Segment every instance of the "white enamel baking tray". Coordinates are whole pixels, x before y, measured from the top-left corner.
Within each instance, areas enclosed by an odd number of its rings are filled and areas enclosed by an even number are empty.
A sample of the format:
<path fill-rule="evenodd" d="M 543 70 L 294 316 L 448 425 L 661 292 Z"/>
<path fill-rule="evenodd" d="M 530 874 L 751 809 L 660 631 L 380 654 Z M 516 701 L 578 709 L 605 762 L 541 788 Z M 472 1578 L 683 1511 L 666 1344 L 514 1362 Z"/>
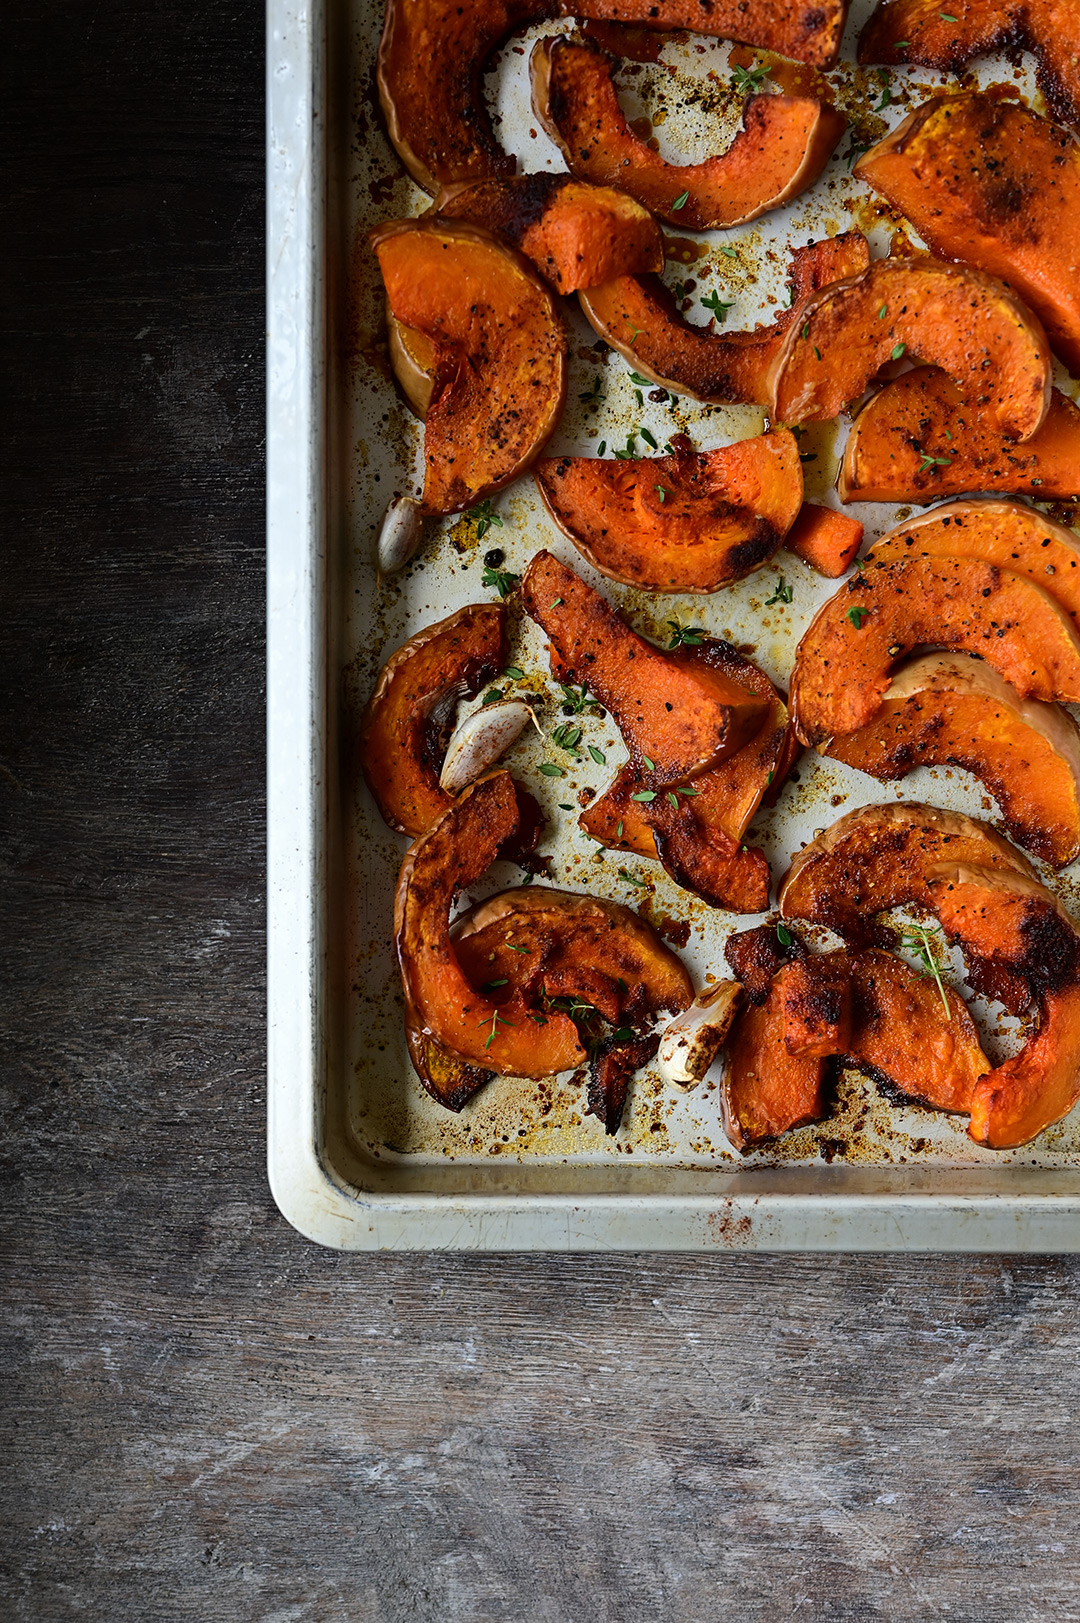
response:
<path fill-rule="evenodd" d="M 497 1080 L 454 1117 L 424 1095 L 407 1063 L 390 938 L 393 884 L 405 842 L 387 832 L 355 770 L 355 719 L 382 660 L 412 632 L 463 603 L 492 598 L 480 583 L 482 553 L 497 542 L 516 571 L 544 544 L 586 571 L 542 512 L 528 478 L 495 501 L 504 524 L 480 542 L 464 520 L 437 525 L 415 564 L 378 591 L 373 568 L 373 535 L 389 493 L 415 487 L 419 432 L 389 384 L 378 350 L 381 298 L 365 232 L 375 221 L 420 211 L 426 199 L 400 172 L 378 118 L 372 72 L 382 9 L 372 0 L 270 0 L 268 16 L 268 428 L 269 1176 L 280 1210 L 306 1236 L 333 1247 L 522 1250 L 762 1249 L 1068 1251 L 1080 1249 L 1080 1137 L 1073 1117 L 1024 1150 L 998 1155 L 973 1146 L 959 1120 L 885 1103 L 862 1077 L 843 1077 L 836 1117 L 745 1159 L 732 1154 L 721 1132 L 715 1080 L 676 1098 L 646 1069 L 634 1084 L 622 1129 L 607 1139 L 568 1077 L 549 1085 Z M 607 753 L 605 769 L 560 758 L 570 775 L 552 781 L 535 770 L 552 748 L 526 739 L 508 759 L 552 814 L 547 841 L 555 883 L 637 904 L 653 919 L 689 917 L 693 931 L 683 955 L 699 981 L 723 974 L 723 939 L 751 922 L 712 912 L 677 890 L 653 864 L 600 854 L 557 805 L 605 782 L 622 751 L 609 722 L 591 721 L 588 738 Z M 789 242 L 861 226 L 883 251 L 890 230 L 850 175 L 848 137 L 812 196 L 750 228 L 702 239 L 706 256 L 678 274 L 737 301 L 730 324 L 753 325 L 778 304 Z M 661 635 L 669 618 L 701 625 L 749 648 L 774 678 L 785 681 L 798 635 L 831 588 L 783 552 L 760 575 L 712 598 L 652 598 L 603 585 L 640 627 Z M 568 302 L 573 367 L 568 411 L 551 448 L 595 452 L 643 423 L 660 439 L 685 426 L 703 448 L 759 431 L 760 412 L 638 401 L 624 362 L 594 349 L 595 336 Z M 963 772 L 920 772 L 896 790 L 808 755 L 775 811 L 754 828 L 779 876 L 794 849 L 844 811 L 900 793 L 995 819 L 995 806 Z M 735 127 L 726 44 L 693 37 L 665 46 L 661 61 L 623 74 L 628 106 L 651 119 L 663 152 L 684 160 L 702 155 L 717 116 Z M 527 170 L 561 166 L 530 113 L 523 75 L 530 35 L 514 41 L 487 82 L 503 139 Z M 848 72 L 839 99 L 873 135 L 898 122 L 935 74 L 877 76 Z M 807 494 L 828 501 L 840 439 L 832 427 L 807 439 Z M 514 619 L 514 657 L 556 718 L 540 636 Z M 863 508 L 870 536 L 884 531 L 908 510 Z M 1010 1033 L 983 1008 L 987 1047 L 999 1053 Z M 843 51 L 849 60 L 868 5 L 855 0 Z M 517 871 L 503 864 L 472 897 L 515 883 Z M 766 604 L 781 572 L 793 589 L 792 605 Z M 599 376 L 605 399 L 598 413 L 577 402 Z M 1015 76 L 1012 65 L 980 63 L 980 80 Z M 1052 881 L 1074 907 L 1075 872 Z"/>

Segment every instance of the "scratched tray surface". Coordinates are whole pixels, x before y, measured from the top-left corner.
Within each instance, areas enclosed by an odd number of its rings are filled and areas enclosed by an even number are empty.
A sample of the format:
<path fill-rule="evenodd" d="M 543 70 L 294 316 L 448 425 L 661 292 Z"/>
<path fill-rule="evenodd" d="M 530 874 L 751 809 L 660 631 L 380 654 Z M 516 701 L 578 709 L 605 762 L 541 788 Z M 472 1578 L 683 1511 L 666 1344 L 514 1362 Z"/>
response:
<path fill-rule="evenodd" d="M 786 688 L 798 640 L 818 606 L 837 589 L 784 551 L 750 579 L 712 596 L 654 596 L 598 579 L 547 515 L 529 476 L 492 502 L 503 523 L 478 540 L 474 525 L 459 517 L 434 524 L 414 564 L 378 588 L 373 563 L 374 534 L 390 493 L 419 489 L 422 430 L 393 391 L 381 342 L 383 297 L 366 232 L 378 221 L 422 212 L 430 200 L 400 172 L 374 110 L 372 84 L 378 25 L 367 6 L 356 5 L 350 21 L 354 142 L 335 170 L 331 207 L 349 297 L 338 312 L 341 364 L 332 404 L 338 441 L 339 567 L 331 580 L 331 675 L 342 701 L 343 944 L 348 975 L 328 1104 L 351 1149 L 377 1186 L 441 1187 L 490 1189 L 534 1185 L 538 1169 L 613 1166 L 640 1168 L 640 1188 L 651 1185 L 647 1166 L 725 1171 L 828 1162 L 884 1167 L 1008 1165 L 1074 1169 L 1080 1162 L 1080 1137 L 1074 1116 L 1014 1153 L 982 1150 L 966 1136 L 966 1120 L 885 1101 L 871 1082 L 852 1072 L 840 1077 L 835 1114 L 745 1158 L 732 1152 L 721 1130 L 717 1068 L 689 1094 L 663 1084 L 653 1068 L 637 1074 L 620 1131 L 611 1138 L 584 1110 L 584 1088 L 568 1076 L 541 1082 L 496 1078 L 457 1116 L 436 1105 L 419 1086 L 406 1055 L 399 976 L 391 945 L 393 889 L 406 841 L 386 829 L 351 759 L 357 718 L 381 664 L 408 636 L 467 603 L 497 599 L 481 582 L 484 554 L 496 545 L 517 574 L 540 547 L 549 547 L 605 593 L 642 632 L 666 643 L 670 620 L 730 639 Z M 783 300 L 790 247 L 858 227 L 883 254 L 900 224 L 849 172 L 856 150 L 894 128 L 929 89 L 959 82 L 931 72 L 858 69 L 850 60 L 870 5 L 855 3 L 844 40 L 845 63 L 826 76 L 851 127 L 813 192 L 746 228 L 670 240 L 666 281 L 695 281 L 694 299 L 719 291 L 733 331 L 767 320 Z M 555 886 L 628 903 L 657 924 L 686 919 L 691 933 L 681 953 L 698 986 L 727 977 L 722 948 L 728 935 L 759 921 L 712 910 L 673 884 L 655 862 L 601 850 L 577 828 L 578 792 L 604 788 L 627 753 L 610 718 L 585 717 L 582 744 L 598 746 L 607 765 L 572 759 L 530 728 L 504 761 L 539 800 L 549 821 L 542 845 Z M 680 429 L 704 450 L 762 431 L 760 409 L 654 401 L 632 381 L 628 363 L 599 343 L 572 299 L 561 301 L 570 341 L 569 405 L 548 450 L 553 454 L 609 454 L 642 426 L 661 444 Z M 696 161 L 737 128 L 742 98 L 732 94 L 728 43 L 677 35 L 645 62 L 624 62 L 618 78 L 624 110 L 673 162 Z M 819 830 L 863 804 L 919 798 L 999 823 L 994 801 L 963 770 L 920 770 L 893 787 L 806 752 L 773 811 L 759 814 L 747 837 L 764 847 L 777 880 L 794 853 Z M 516 37 L 486 79 L 497 132 L 524 172 L 564 168 L 530 109 L 526 65 L 534 38 L 570 26 L 555 23 Z M 545 734 L 563 718 L 539 629 L 510 602 L 511 661 L 526 674 L 508 690 L 538 695 Z M 808 499 L 837 506 L 833 486 L 846 426 L 810 426 L 801 441 Z M 1042 110 L 1026 59 L 984 58 L 963 84 L 1013 83 Z M 1018 1034 L 999 1009 L 971 1003 L 992 1060 L 1016 1050 Z M 853 508 L 873 539 L 909 515 L 912 508 L 865 504 Z M 499 863 L 460 905 L 520 882 L 519 869 Z M 1073 868 L 1045 880 L 1073 907 L 1080 873 Z M 811 88 L 815 74 L 783 64 L 784 88 Z M 562 779 L 540 773 L 545 760 L 566 769 Z M 792 600 L 772 602 L 781 575 Z M 696 303 L 688 319 L 704 321 L 708 313 Z M 957 955 L 952 980 L 963 984 Z"/>

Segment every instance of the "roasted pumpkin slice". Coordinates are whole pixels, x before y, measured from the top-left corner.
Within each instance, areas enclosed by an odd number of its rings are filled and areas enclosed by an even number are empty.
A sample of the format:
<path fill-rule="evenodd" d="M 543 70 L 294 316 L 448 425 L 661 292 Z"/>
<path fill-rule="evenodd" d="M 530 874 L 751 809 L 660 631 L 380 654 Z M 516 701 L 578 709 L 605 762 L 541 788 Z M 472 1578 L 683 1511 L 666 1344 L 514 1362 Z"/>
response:
<path fill-rule="evenodd" d="M 432 825 L 453 802 L 439 786 L 439 773 L 458 699 L 474 694 L 507 664 L 506 611 L 502 604 L 469 605 L 415 635 L 394 653 L 383 668 L 363 716 L 360 731 L 360 757 L 365 779 L 385 821 L 395 830 L 415 837 Z"/>
<path fill-rule="evenodd" d="M 1028 48 L 1036 57 L 1038 85 L 1054 115 L 1068 122 L 1080 122 L 1080 14 L 1070 0 L 965 0 L 944 10 L 936 0 L 882 0 L 859 38 L 859 62 L 925 66 L 957 74 L 971 58 L 998 49 Z"/>
<path fill-rule="evenodd" d="M 652 776 L 639 760 L 622 767 L 609 789 L 589 806 L 579 819 L 581 827 L 599 843 L 661 860 L 672 879 L 713 905 L 740 913 L 762 912 L 768 905 L 770 874 L 763 852 L 742 844 L 743 835 L 772 780 L 787 769 L 787 706 L 763 672 L 721 640 L 676 649 L 669 657 L 690 670 L 712 669 L 761 698 L 768 705 L 758 734 L 733 756 L 686 785 L 660 793 L 652 787 Z"/>
<path fill-rule="evenodd" d="M 616 60 L 589 40 L 562 37 L 539 39 L 530 57 L 533 108 L 547 133 L 560 148 L 570 173 L 601 186 L 618 186 L 645 205 L 657 219 L 696 231 L 741 225 L 793 199 L 817 180 L 847 123 L 837 110 L 811 97 L 754 95 L 744 105 L 742 128 L 726 151 L 694 165 L 669 164 L 634 133 L 619 105 L 612 78 Z"/>
<path fill-rule="evenodd" d="M 535 1012 L 518 997 L 501 1004 L 473 987 L 459 962 L 450 939 L 449 914 L 455 892 L 480 878 L 519 827 L 518 800 L 510 774 L 498 771 L 472 784 L 428 831 L 415 840 L 404 858 L 395 895 L 395 944 L 403 983 L 411 1056 L 426 1089 L 449 1109 L 460 1110 L 470 1095 L 494 1073 L 538 1077 L 583 1065 L 585 1057 L 572 1019 L 556 1010 L 536 1021 Z M 469 1092 L 464 1093 L 462 1072 L 420 1069 L 428 1053 L 444 1051 L 464 1062 L 470 1071 Z M 451 1092 L 440 1091 L 440 1079 L 449 1080 Z"/>
<path fill-rule="evenodd" d="M 786 548 L 823 576 L 834 579 L 842 576 L 857 554 L 863 538 L 864 528 L 862 523 L 832 509 L 805 501 L 784 542 Z"/>
<path fill-rule="evenodd" d="M 886 384 L 864 406 L 850 429 L 837 484 L 842 501 L 932 501 L 939 497 L 974 491 L 1007 494 L 1029 494 L 1041 501 L 1080 495 L 1080 409 L 1057 389 L 1052 389 L 1049 411 L 1040 429 L 1023 443 L 1005 437 L 984 410 L 965 405 L 954 382 L 938 368 L 920 367 Z"/>
<path fill-rule="evenodd" d="M 610 187 L 585 184 L 570 177 L 543 172 L 510 178 L 456 183 L 440 191 L 431 211 L 443 218 L 465 219 L 496 233 L 520 250 L 559 294 L 569 294 L 627 274 L 658 272 L 664 267 L 663 234 L 648 211 L 623 192 Z"/>
<path fill-rule="evenodd" d="M 462 968 L 477 989 L 492 989 L 492 1001 L 501 1003 L 517 996 L 542 1011 L 560 997 L 586 1001 L 611 1024 L 638 1023 L 662 1010 L 677 1014 L 693 1000 L 693 987 L 685 968 L 645 920 L 621 904 L 537 885 L 509 890 L 473 907 L 454 924 L 451 941 Z"/>
<path fill-rule="evenodd" d="M 720 332 L 684 321 L 674 296 L 657 276 L 625 276 L 579 294 L 579 302 L 593 329 L 643 375 L 674 392 L 709 403 L 768 404 L 768 375 L 787 333 L 814 291 L 863 271 L 870 262 L 867 241 L 859 232 L 852 232 L 801 247 L 793 253 L 789 270 L 790 306 L 780 311 L 772 323 L 746 332 Z"/>
<path fill-rule="evenodd" d="M 423 509 L 430 515 L 461 511 L 510 483 L 540 452 L 560 416 L 566 391 L 566 339 L 550 292 L 527 260 L 496 238 L 470 223 L 424 219 L 390 222 L 372 236 L 393 317 L 406 328 L 423 334 L 433 346 L 434 386 L 425 419 Z"/>
<path fill-rule="evenodd" d="M 816 1055 L 791 1055 L 786 1042 L 787 1025 L 785 978 L 800 973 L 798 964 L 784 967 L 774 977 L 764 1004 L 749 1003 L 736 1020 L 727 1043 L 727 1060 L 721 1094 L 725 1134 L 735 1149 L 745 1150 L 794 1128 L 821 1120 L 829 1111 L 829 1088 L 833 1068 Z"/>
<path fill-rule="evenodd" d="M 844 1062 L 909 1097 L 942 1111 L 969 1112 L 978 1079 L 991 1070 L 966 1004 L 952 988 L 939 984 L 890 952 L 871 949 L 851 956 L 852 1017 L 849 1041 L 842 1051 Z"/>
<path fill-rule="evenodd" d="M 1033 879 L 1004 871 L 950 863 L 930 872 L 927 885 L 946 934 L 961 943 L 967 955 L 1004 969 L 1025 981 L 1038 1002 L 1039 1026 L 1020 1053 L 988 1073 L 977 1085 L 971 1107 L 970 1135 L 978 1142 L 1002 1149 L 1026 1143 L 1069 1112 L 1080 1097 L 1080 940 L 1070 918 L 1055 897 Z"/>
<path fill-rule="evenodd" d="M 521 583 L 524 609 L 547 633 L 561 668 L 583 683 L 611 713 L 632 752 L 644 762 L 658 787 L 685 783 L 740 748 L 760 726 L 765 702 L 728 678 L 722 670 L 706 666 L 688 669 L 633 632 L 602 596 L 545 549 L 533 557 Z"/>
<path fill-rule="evenodd" d="M 744 988 L 747 998 L 756 1005 L 761 1005 L 767 1000 L 774 977 L 786 963 L 802 961 L 807 955 L 805 946 L 798 934 L 785 927 L 779 928 L 775 920 L 731 935 L 725 943 L 724 952 L 725 960 L 736 979 Z"/>
<path fill-rule="evenodd" d="M 1025 857 L 986 824 L 960 814 L 911 802 L 863 807 L 843 817 L 809 843 L 796 856 L 780 885 L 779 904 L 782 916 L 828 926 L 853 943 L 887 944 L 891 937 L 873 925 L 876 915 L 897 908 L 930 908 L 927 876 L 944 862 L 961 862 L 1035 877 Z"/>
<path fill-rule="evenodd" d="M 847 8 L 845 0 L 760 0 L 750 9 L 743 0 L 713 0 L 704 8 L 699 0 L 575 0 L 560 5 L 556 0 L 452 0 L 387 0 L 377 71 L 378 90 L 390 137 L 409 174 L 430 194 L 453 182 L 513 175 L 515 161 L 500 149 L 484 106 L 481 79 L 487 60 L 508 35 L 558 14 L 631 24 L 662 31 L 686 29 L 741 41 L 821 68 L 836 61 Z"/>
<path fill-rule="evenodd" d="M 1051 345 L 1073 374 L 1080 375 L 1080 148 L 1073 133 L 1035 114 L 1020 103 L 984 93 L 933 98 L 858 161 L 854 174 L 882 195 L 909 220 L 934 253 L 972 265 L 1008 282 L 1041 320 Z"/>
<path fill-rule="evenodd" d="M 783 976 L 784 1039 L 789 1055 L 825 1058 L 850 1051 L 852 1044 L 851 960 L 845 951 L 810 955 L 790 965 Z"/>
<path fill-rule="evenodd" d="M 1057 868 L 1080 856 L 1080 733 L 1071 717 L 1059 707 L 1021 698 L 984 660 L 930 653 L 900 668 L 885 692 L 880 710 L 864 728 L 819 746 L 820 751 L 883 781 L 899 781 L 918 766 L 951 765 L 969 770 L 995 795 L 1012 839 Z"/>
<path fill-rule="evenodd" d="M 875 542 L 866 562 L 889 562 L 908 557 L 957 557 L 979 559 L 1032 579 L 1063 607 L 1080 630 L 1080 537 L 1036 509 L 1017 502 L 982 499 L 949 503 L 906 521 Z"/>
<path fill-rule="evenodd" d="M 1023 698 L 1080 700 L 1080 639 L 1071 620 L 1058 603 L 1028 578 L 974 559 L 910 558 L 895 563 L 866 565 L 822 607 L 799 644 L 789 693 L 793 724 L 801 741 L 812 745 L 865 726 L 878 712 L 897 662 L 921 643 L 981 654 Z"/>
<path fill-rule="evenodd" d="M 811 296 L 798 323 L 791 325 L 770 374 L 769 392 L 777 417 L 788 423 L 833 419 L 855 402 L 882 367 L 906 354 L 940 366 L 954 379 L 967 405 L 980 408 L 1002 433 L 1024 441 L 1036 432 L 1045 418 L 1050 399 L 1052 359 L 1041 324 L 1008 287 L 981 272 L 923 257 L 877 259 L 864 274 Z"/>
<path fill-rule="evenodd" d="M 534 475 L 550 515 L 588 561 L 606 577 L 654 592 L 714 592 L 759 569 L 780 546 L 802 503 L 803 479 L 796 440 L 787 430 L 781 429 L 704 453 L 695 453 L 688 438 L 676 435 L 672 454 L 653 458 L 607 459 L 576 457 L 544 458 L 535 465 Z"/>

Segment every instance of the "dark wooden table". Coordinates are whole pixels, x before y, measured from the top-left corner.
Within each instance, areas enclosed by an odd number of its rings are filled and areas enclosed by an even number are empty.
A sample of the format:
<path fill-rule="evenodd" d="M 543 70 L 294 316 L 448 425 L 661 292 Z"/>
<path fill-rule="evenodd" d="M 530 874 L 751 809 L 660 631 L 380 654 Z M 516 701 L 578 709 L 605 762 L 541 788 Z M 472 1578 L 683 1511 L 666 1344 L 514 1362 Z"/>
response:
<path fill-rule="evenodd" d="M 5 1620 L 410 1623 L 703 1623 L 790 1619 L 1039 1623 L 1080 1618 L 1078 1263 L 1067 1259 L 671 1257 L 338 1257 L 304 1242 L 276 1213 L 264 1179 L 262 17 L 255 3 L 12 0 L 5 12 L 3 251 L 17 311 L 5 338 L 1 800 L 3 811 L 3 1542 L 0 1613 Z"/>

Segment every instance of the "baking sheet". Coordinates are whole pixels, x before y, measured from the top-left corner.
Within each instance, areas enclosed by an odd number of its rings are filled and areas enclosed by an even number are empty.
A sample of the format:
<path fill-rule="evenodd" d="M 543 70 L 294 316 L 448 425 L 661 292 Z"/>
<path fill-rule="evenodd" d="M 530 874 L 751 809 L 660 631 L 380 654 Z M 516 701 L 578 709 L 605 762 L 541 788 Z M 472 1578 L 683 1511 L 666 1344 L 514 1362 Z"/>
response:
<path fill-rule="evenodd" d="M 580 1082 L 497 1079 L 454 1117 L 421 1090 L 404 1051 L 399 980 L 390 945 L 393 887 L 406 841 L 387 831 L 356 770 L 355 723 L 381 663 L 408 635 L 466 603 L 496 599 L 481 583 L 483 554 L 496 545 L 516 573 L 546 545 L 604 591 L 643 632 L 666 642 L 670 619 L 729 638 L 785 686 L 799 634 L 834 588 L 784 551 L 754 577 L 714 596 L 651 596 L 599 580 L 550 521 L 528 477 L 492 501 L 503 523 L 483 536 L 463 517 L 433 524 L 414 564 L 378 587 L 373 542 L 389 494 L 418 488 L 421 430 L 396 396 L 386 369 L 382 292 L 366 233 L 375 222 L 420 212 L 430 200 L 402 173 L 377 117 L 373 70 L 382 10 L 356 1 L 310 12 L 275 4 L 269 9 L 270 191 L 270 1172 L 280 1204 L 303 1231 L 336 1245 L 528 1245 L 1072 1245 L 1080 1140 L 1073 1117 L 1017 1152 L 987 1152 L 966 1137 L 966 1120 L 885 1102 L 866 1078 L 845 1074 L 835 1115 L 744 1158 L 722 1136 L 716 1075 L 687 1095 L 639 1072 L 617 1136 L 586 1115 Z M 783 297 L 789 247 L 856 226 L 883 253 L 899 225 L 850 174 L 853 144 L 879 138 L 946 77 L 928 72 L 860 70 L 846 65 L 827 77 L 852 126 L 814 192 L 749 227 L 675 240 L 666 275 L 736 301 L 726 320 L 734 330 L 768 319 Z M 609 718 L 584 720 L 607 765 L 575 761 L 529 731 L 505 761 L 545 806 L 552 883 L 634 905 L 660 926 L 687 918 L 691 936 L 681 952 L 698 985 L 725 975 L 723 940 L 757 921 L 711 910 L 674 885 L 654 862 L 598 849 L 576 826 L 578 793 L 605 786 L 626 754 Z M 570 346 L 568 406 L 550 451 L 593 455 L 644 425 L 660 443 L 681 428 L 704 450 L 762 430 L 760 410 L 652 401 L 566 299 Z M 735 131 L 742 99 L 731 92 L 731 50 L 747 65 L 755 54 L 693 35 L 665 42 L 655 62 L 625 62 L 619 78 L 624 108 L 674 161 L 694 161 Z M 795 849 L 845 812 L 876 801 L 918 798 L 998 822 L 995 804 L 966 772 L 924 769 L 892 787 L 805 753 L 774 811 L 759 815 L 747 838 L 764 845 L 777 880 Z M 486 80 L 500 136 L 527 172 L 563 166 L 529 108 L 526 63 L 534 38 L 570 26 L 550 23 L 513 39 Z M 538 695 L 546 731 L 562 718 L 538 629 L 511 605 L 511 659 L 526 675 L 516 689 Z M 801 441 L 808 498 L 830 503 L 844 428 L 812 426 Z M 1029 66 L 985 58 L 969 82 L 1017 84 L 1038 108 Z M 1008 1022 L 974 1003 L 991 1058 L 1016 1045 Z M 468 893 L 471 901 L 520 881 L 518 869 L 502 863 Z M 858 505 L 872 539 L 912 509 Z M 843 49 L 849 59 L 869 4 L 854 4 Z M 1080 873 L 1044 876 L 1071 906 Z M 784 88 L 813 88 L 814 73 L 783 65 Z M 782 574 L 793 600 L 767 604 Z M 543 777 L 540 761 L 562 765 L 565 778 Z M 600 379 L 600 407 L 581 401 Z"/>

